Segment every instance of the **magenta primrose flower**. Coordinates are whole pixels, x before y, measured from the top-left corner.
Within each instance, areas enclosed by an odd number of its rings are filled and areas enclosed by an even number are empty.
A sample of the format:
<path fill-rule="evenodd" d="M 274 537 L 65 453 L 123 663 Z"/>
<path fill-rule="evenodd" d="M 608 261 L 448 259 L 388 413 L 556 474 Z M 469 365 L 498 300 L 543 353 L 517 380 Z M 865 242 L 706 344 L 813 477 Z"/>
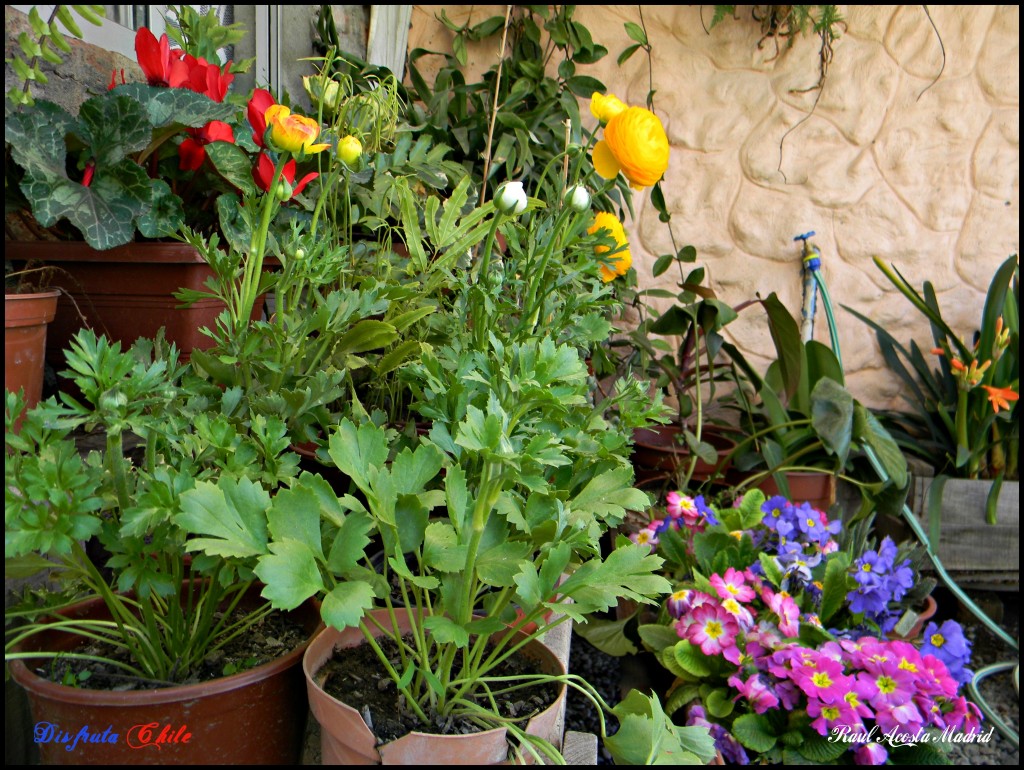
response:
<path fill-rule="evenodd" d="M 708 656 L 721 654 L 725 648 L 734 647 L 736 635 L 739 631 L 738 626 L 734 619 L 718 605 L 714 603 L 707 603 L 695 608 L 690 614 L 690 622 L 686 630 L 686 638 L 692 643 L 699 645 L 703 653 Z"/>
<path fill-rule="evenodd" d="M 741 602 L 749 602 L 755 598 L 755 592 L 751 587 L 746 585 L 744 574 L 730 567 L 722 577 L 717 574 L 711 576 L 710 583 L 722 599 L 734 598 Z"/>

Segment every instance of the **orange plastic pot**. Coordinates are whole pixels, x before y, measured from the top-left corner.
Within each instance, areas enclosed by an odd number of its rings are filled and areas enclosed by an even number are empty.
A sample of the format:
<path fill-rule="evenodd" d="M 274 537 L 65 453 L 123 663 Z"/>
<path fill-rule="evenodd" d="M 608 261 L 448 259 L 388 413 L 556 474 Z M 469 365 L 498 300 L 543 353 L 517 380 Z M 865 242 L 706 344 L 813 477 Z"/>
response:
<path fill-rule="evenodd" d="M 506 729 L 499 728 L 463 735 L 436 735 L 414 731 L 394 741 L 378 746 L 374 735 L 357 710 L 326 693 L 319 684 L 317 674 L 338 648 L 354 647 L 366 642 L 359 628 L 348 628 L 341 631 L 328 627 L 313 639 L 304 656 L 303 665 L 311 711 L 321 726 L 322 764 L 367 765 L 379 764 L 392 765 L 494 765 L 507 763 L 509 752 Z M 546 739 L 560 750 L 562 739 L 562 713 L 567 689 L 562 685 L 558 697 L 553 704 L 530 720 L 526 729 L 531 734 Z M 522 648 L 521 653 L 534 659 L 543 673 L 560 675 L 567 673 L 555 654 L 537 640 Z M 386 610 L 376 610 L 371 613 L 384 627 L 390 624 Z M 410 630 L 407 613 L 398 613 L 399 626 L 403 633 Z"/>
<path fill-rule="evenodd" d="M 119 692 L 78 688 L 57 684 L 32 672 L 21 659 L 8 663 L 12 678 L 27 691 L 41 764 L 213 764 L 300 764 L 304 741 L 308 708 L 300 666 L 307 642 L 285 656 L 237 674 L 206 682 L 149 690 Z M 83 638 L 56 630 L 47 630 L 27 640 L 20 650 L 68 651 L 82 645 Z M 69 617 L 110 619 L 102 599 L 90 599 L 61 613 Z M 319 603 L 310 601 L 291 613 L 312 636 L 320 626 Z M 255 602 L 258 587 L 250 595 Z"/>
<path fill-rule="evenodd" d="M 36 406 L 41 397 L 44 374 L 47 327 L 54 318 L 60 293 L 56 291 L 26 294 L 5 294 L 5 388 L 11 392 L 24 391 L 26 410 Z"/>

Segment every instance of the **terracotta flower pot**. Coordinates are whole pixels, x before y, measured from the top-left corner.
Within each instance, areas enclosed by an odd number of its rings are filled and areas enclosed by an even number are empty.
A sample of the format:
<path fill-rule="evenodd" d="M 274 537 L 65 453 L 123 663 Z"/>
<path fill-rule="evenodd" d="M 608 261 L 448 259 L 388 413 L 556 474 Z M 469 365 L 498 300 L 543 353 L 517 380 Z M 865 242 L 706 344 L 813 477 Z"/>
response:
<path fill-rule="evenodd" d="M 901 639 L 907 641 L 913 641 L 919 639 L 923 631 L 925 626 L 937 612 L 937 601 L 930 595 L 925 598 L 925 607 L 918 616 L 911 628 L 904 634 L 900 634 L 894 631 L 889 634 L 890 639 Z"/>
<path fill-rule="evenodd" d="M 631 457 L 638 482 L 674 474 L 687 467 L 691 457 L 690 448 L 684 443 L 681 428 L 675 425 L 663 425 L 634 430 L 633 438 L 634 447 Z M 692 481 L 704 481 L 725 473 L 731 465 L 729 455 L 737 444 L 729 434 L 712 426 L 706 426 L 701 433 L 701 440 L 711 445 L 718 451 L 718 459 L 712 464 L 698 458 L 691 478 Z"/>
<path fill-rule="evenodd" d="M 41 397 L 44 374 L 45 354 L 48 324 L 53 321 L 60 292 L 56 291 L 29 294 L 5 294 L 5 388 L 11 392 L 24 391 L 27 410 L 37 405 Z M 16 428 L 20 426 L 20 419 Z"/>
<path fill-rule="evenodd" d="M 836 501 L 836 479 L 832 474 L 806 471 L 786 472 L 785 476 L 790 489 L 790 501 L 798 505 L 805 502 L 809 503 L 816 509 L 827 512 Z M 780 494 L 779 489 L 773 478 L 768 477 L 757 486 L 769 497 Z"/>
<path fill-rule="evenodd" d="M 55 683 L 33 673 L 21 659 L 9 662 L 11 677 L 27 691 L 41 764 L 298 764 L 301 759 L 308 707 L 299 666 L 308 641 L 281 658 L 231 676 L 205 682 L 151 690 L 121 692 L 76 688 Z M 49 629 L 26 641 L 23 650 L 70 650 L 82 644 L 82 637 Z M 102 599 L 90 599 L 61 613 L 73 617 L 110 618 Z M 312 635 L 320 626 L 318 603 L 311 601 L 290 613 Z"/>
<path fill-rule="evenodd" d="M 375 735 L 366 725 L 359 711 L 327 694 L 319 685 L 317 675 L 322 666 L 332 657 L 336 647 L 355 647 L 365 642 L 362 632 L 356 628 L 348 628 L 343 631 L 328 627 L 314 638 L 304 656 L 303 665 L 311 711 L 321 726 L 322 764 L 388 764 L 392 765 L 455 764 L 483 765 L 506 764 L 509 751 L 505 728 L 499 728 L 463 735 L 436 735 L 414 731 L 392 742 L 377 747 Z M 562 684 L 558 697 L 553 704 L 529 721 L 526 731 L 550 741 L 556 748 L 561 748 L 562 706 L 566 696 L 566 688 Z M 565 670 L 553 652 L 535 640 L 522 649 L 522 653 L 535 659 L 544 673 L 564 674 Z M 372 612 L 384 626 L 390 623 L 385 610 L 377 610 Z M 410 630 L 406 613 L 399 613 L 399 626 L 403 632 Z"/>

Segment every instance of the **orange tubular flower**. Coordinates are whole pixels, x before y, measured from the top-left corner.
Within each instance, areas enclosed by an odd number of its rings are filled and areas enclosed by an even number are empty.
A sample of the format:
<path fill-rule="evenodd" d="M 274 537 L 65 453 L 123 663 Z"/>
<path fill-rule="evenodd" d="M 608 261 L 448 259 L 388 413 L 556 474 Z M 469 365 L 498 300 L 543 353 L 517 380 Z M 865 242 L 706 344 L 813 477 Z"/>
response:
<path fill-rule="evenodd" d="M 612 214 L 605 212 L 599 212 L 587 233 L 594 234 L 602 230 L 606 230 L 616 242 L 618 249 L 610 258 L 610 264 L 600 264 L 600 272 L 602 281 L 606 283 L 612 281 L 618 276 L 625 275 L 632 263 L 631 253 L 628 247 L 628 241 L 622 223 Z M 597 245 L 594 250 L 596 254 L 604 254 L 611 251 L 610 247 L 603 245 Z"/>
<path fill-rule="evenodd" d="M 1009 401 L 1017 401 L 1019 397 L 1018 393 L 1010 388 L 998 388 L 985 385 L 983 388 L 988 394 L 988 399 L 993 409 L 994 413 L 998 414 L 1001 409 L 1010 409 Z"/>
<path fill-rule="evenodd" d="M 661 179 L 668 167 L 669 153 L 669 143 L 660 119 L 649 110 L 637 107 L 630 107 L 615 114 L 605 127 L 604 138 L 595 145 L 592 158 L 596 171 L 606 179 L 613 179 L 621 170 L 633 188 L 639 190 L 653 185 Z"/>
<path fill-rule="evenodd" d="M 329 144 L 314 144 L 320 133 L 320 124 L 315 119 L 292 113 L 289 108 L 279 104 L 274 104 L 267 109 L 264 116 L 267 123 L 271 128 L 271 139 L 277 148 L 293 153 L 317 153 L 329 148 Z"/>

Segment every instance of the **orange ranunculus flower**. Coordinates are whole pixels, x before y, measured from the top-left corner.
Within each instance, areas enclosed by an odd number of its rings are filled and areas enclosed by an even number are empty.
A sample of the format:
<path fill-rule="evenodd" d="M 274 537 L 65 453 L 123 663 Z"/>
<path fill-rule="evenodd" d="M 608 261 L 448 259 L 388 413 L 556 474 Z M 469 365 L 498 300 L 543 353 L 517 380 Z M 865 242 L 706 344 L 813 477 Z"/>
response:
<path fill-rule="evenodd" d="M 606 212 L 597 212 L 593 223 L 587 233 L 594 234 L 601 230 L 607 230 L 616 243 L 617 249 L 610 259 L 610 264 L 601 263 L 600 268 L 601 279 L 606 283 L 612 281 L 618 276 L 625 275 L 631 266 L 632 259 L 623 225 L 613 214 Z M 606 245 L 599 245 L 595 247 L 595 254 L 605 254 L 612 250 Z"/>
<path fill-rule="evenodd" d="M 669 143 L 660 119 L 653 113 L 645 108 L 629 107 L 610 119 L 604 131 L 604 139 L 598 142 L 593 151 L 593 161 L 595 168 L 602 177 L 612 180 L 621 170 L 633 188 L 639 190 L 657 183 L 661 179 L 668 167 L 669 153 Z"/>
<path fill-rule="evenodd" d="M 987 393 L 994 412 L 998 414 L 1000 408 L 1005 409 L 1010 409 L 1009 402 L 1018 400 L 1019 395 L 1010 388 L 1000 388 L 988 386 L 982 386 Z"/>
<path fill-rule="evenodd" d="M 328 148 L 329 144 L 314 144 L 320 133 L 320 124 L 315 119 L 292 113 L 289 108 L 279 104 L 273 104 L 266 111 L 264 116 L 267 124 L 271 127 L 271 139 L 277 148 L 294 153 L 302 151 L 306 153 L 317 153 Z"/>
<path fill-rule="evenodd" d="M 594 91 L 591 98 L 590 107 L 591 112 L 599 121 L 602 126 L 606 126 L 611 119 L 621 112 L 627 109 L 628 106 L 612 94 L 604 95 Z"/>

